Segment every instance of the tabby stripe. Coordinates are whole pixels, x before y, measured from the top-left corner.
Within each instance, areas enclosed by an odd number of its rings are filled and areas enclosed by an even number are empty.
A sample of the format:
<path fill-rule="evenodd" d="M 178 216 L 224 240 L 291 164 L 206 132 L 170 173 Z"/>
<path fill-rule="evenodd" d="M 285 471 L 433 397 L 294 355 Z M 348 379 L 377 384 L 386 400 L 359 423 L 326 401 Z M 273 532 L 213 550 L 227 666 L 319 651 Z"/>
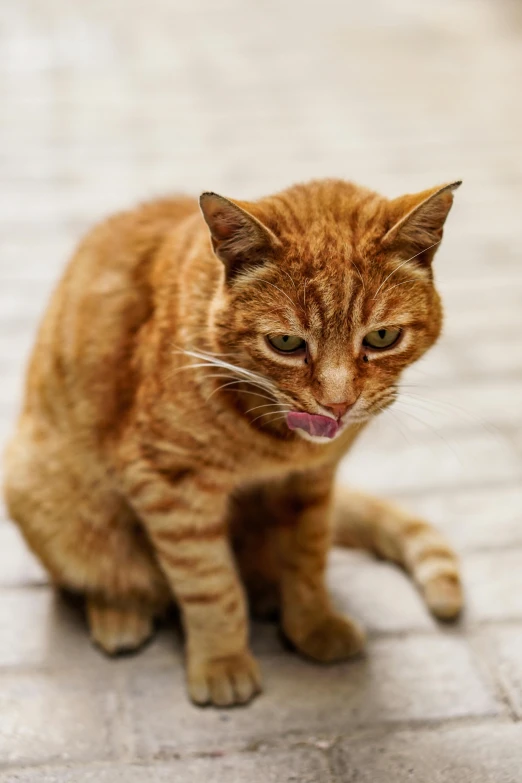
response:
<path fill-rule="evenodd" d="M 143 479 L 139 481 L 133 486 L 131 488 L 129 493 L 132 498 L 140 494 L 144 489 L 150 485 L 153 480 L 154 479 L 149 478 Z"/>
<path fill-rule="evenodd" d="M 235 613 L 240 607 L 241 603 L 238 597 L 234 595 L 227 604 L 223 605 L 223 612 L 228 615 Z"/>
<path fill-rule="evenodd" d="M 429 526 L 425 523 L 420 521 L 411 521 L 405 523 L 401 529 L 402 534 L 407 538 L 414 537 L 422 533 L 429 532 L 430 530 Z"/>
<path fill-rule="evenodd" d="M 209 494 L 222 494 L 228 492 L 228 487 L 224 487 L 223 485 L 210 481 L 202 475 L 195 474 L 194 482 L 199 489 Z"/>
<path fill-rule="evenodd" d="M 223 596 L 223 593 L 195 593 L 191 594 L 185 595 L 180 595 L 180 599 L 183 604 L 208 604 L 215 603 L 221 600 Z"/>
<path fill-rule="evenodd" d="M 174 569 L 185 569 L 195 575 L 199 580 L 214 577 L 220 575 L 228 575 L 228 568 L 220 565 L 215 565 L 203 566 L 201 556 L 180 555 L 172 554 L 163 546 L 160 551 L 162 559 L 168 566 Z"/>
<path fill-rule="evenodd" d="M 425 561 L 414 568 L 414 577 L 419 584 L 423 585 L 436 578 L 444 576 L 445 578 L 452 577 L 455 579 L 455 584 L 459 584 L 457 567 L 455 562 L 447 559 L 434 558 Z"/>
<path fill-rule="evenodd" d="M 143 507 L 143 511 L 147 514 L 153 515 L 154 514 L 161 514 L 170 513 L 173 511 L 187 506 L 186 502 L 184 503 L 180 498 L 164 497 L 165 498 L 160 498 L 155 501 L 150 502 Z"/>
<path fill-rule="evenodd" d="M 435 546 L 433 545 L 420 552 L 414 557 L 415 566 L 417 567 L 429 559 L 447 560 L 453 562 L 454 560 L 454 556 L 449 547 L 441 545 Z"/>
<path fill-rule="evenodd" d="M 227 527 L 223 522 L 219 522 L 212 525 L 208 525 L 200 528 L 194 527 L 178 529 L 174 529 L 170 528 L 156 531 L 153 531 L 153 538 L 159 542 L 177 543 L 189 540 L 201 540 L 218 538 L 226 535 Z"/>
<path fill-rule="evenodd" d="M 453 554 L 437 532 L 425 527 L 424 530 L 418 533 L 414 536 L 409 536 L 404 543 L 404 552 L 408 562 L 415 563 L 419 558 L 423 558 L 426 552 L 437 552 L 442 550 L 442 557 L 454 558 Z"/>
<path fill-rule="evenodd" d="M 164 548 L 161 548 L 161 555 L 163 560 L 170 566 L 174 568 L 184 568 L 188 570 L 195 569 L 200 561 L 200 557 L 178 555 L 172 554 Z"/>

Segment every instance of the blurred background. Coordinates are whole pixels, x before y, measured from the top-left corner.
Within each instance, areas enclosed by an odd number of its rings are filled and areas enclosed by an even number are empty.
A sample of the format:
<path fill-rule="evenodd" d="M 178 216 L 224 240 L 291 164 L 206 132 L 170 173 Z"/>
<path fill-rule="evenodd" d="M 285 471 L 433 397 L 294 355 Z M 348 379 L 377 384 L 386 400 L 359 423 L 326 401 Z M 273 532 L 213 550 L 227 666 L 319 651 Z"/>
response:
<path fill-rule="evenodd" d="M 512 623 L 502 665 L 515 684 L 502 697 L 514 714 L 522 711 L 522 497 L 521 480 L 522 452 L 522 105 L 522 5 L 516 0 L 324 0 L 320 3 L 272 0 L 123 0 L 76 2 L 61 0 L 1 0 L 0 9 L 0 446 L 8 435 L 20 401 L 23 368 L 46 300 L 78 238 L 96 219 L 149 197 L 175 192 L 198 193 L 209 188 L 234 198 L 254 198 L 309 178 L 331 176 L 352 179 L 392 196 L 463 178 L 436 262 L 436 276 L 447 311 L 445 334 L 438 347 L 407 376 L 402 403 L 376 422 L 341 469 L 342 480 L 399 498 L 437 522 L 461 552 L 469 596 L 467 622 L 472 634 L 485 624 Z M 43 590 L 44 579 L 1 511 L 0 554 L 0 666 L 39 665 L 58 649 L 65 622 Z M 344 552 L 333 557 L 332 576 L 341 599 L 377 633 L 432 628 L 409 584 L 390 568 Z M 13 759 L 26 759 L 27 745 L 18 752 L 11 733 L 4 744 Z M 34 758 L 49 758 L 51 739 Z"/>

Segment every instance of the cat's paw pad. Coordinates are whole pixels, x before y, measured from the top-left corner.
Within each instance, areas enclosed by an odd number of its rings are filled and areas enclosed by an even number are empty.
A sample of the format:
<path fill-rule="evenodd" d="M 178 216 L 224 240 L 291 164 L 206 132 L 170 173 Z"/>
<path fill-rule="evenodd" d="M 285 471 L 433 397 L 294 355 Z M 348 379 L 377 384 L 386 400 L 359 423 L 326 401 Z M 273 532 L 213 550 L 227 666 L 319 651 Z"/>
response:
<path fill-rule="evenodd" d="M 188 670 L 188 684 L 189 694 L 193 702 L 201 706 L 210 704 L 220 707 L 227 707 L 247 703 L 261 691 L 261 680 L 257 662 L 248 651 L 242 653 L 205 660 L 190 660 Z"/>
<path fill-rule="evenodd" d="M 89 626 L 92 640 L 105 652 L 110 655 L 133 651 L 139 649 L 153 634 L 153 619 L 151 615 L 129 610 L 121 610 L 89 601 L 87 609 Z"/>
<path fill-rule="evenodd" d="M 314 627 L 301 635 L 299 639 L 293 639 L 294 643 L 299 651 L 305 655 L 317 661 L 326 663 L 343 661 L 351 658 L 361 653 L 365 645 L 365 634 L 358 624 L 348 618 L 333 613 L 320 618 Z"/>

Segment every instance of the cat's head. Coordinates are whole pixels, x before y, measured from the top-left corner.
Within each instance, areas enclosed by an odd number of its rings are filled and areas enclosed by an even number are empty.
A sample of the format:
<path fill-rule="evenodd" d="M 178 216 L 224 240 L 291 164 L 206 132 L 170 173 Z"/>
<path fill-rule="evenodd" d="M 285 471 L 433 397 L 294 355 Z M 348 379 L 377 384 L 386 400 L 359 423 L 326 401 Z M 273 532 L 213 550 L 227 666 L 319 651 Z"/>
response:
<path fill-rule="evenodd" d="M 285 418 L 289 427 L 312 439 L 335 438 L 349 423 L 365 420 L 392 403 L 397 382 L 403 370 L 424 354 L 440 334 L 442 315 L 440 300 L 433 283 L 432 261 L 442 237 L 443 229 L 458 182 L 390 200 L 348 182 L 326 180 L 293 187 L 279 194 L 253 203 L 232 201 L 213 193 L 203 193 L 199 204 L 210 231 L 213 250 L 224 266 L 224 281 L 213 305 L 213 339 L 225 361 L 256 375 L 269 401 L 265 409 L 259 409 L 260 423 Z M 272 398 L 279 404 L 269 408 Z"/>

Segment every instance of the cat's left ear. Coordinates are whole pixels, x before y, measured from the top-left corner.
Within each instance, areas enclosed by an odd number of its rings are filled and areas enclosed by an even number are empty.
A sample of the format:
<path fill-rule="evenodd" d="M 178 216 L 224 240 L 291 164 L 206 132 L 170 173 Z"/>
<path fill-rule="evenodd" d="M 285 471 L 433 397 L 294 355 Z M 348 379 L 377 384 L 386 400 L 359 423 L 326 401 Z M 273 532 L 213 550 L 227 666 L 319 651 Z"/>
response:
<path fill-rule="evenodd" d="M 200 207 L 210 232 L 212 246 L 216 255 L 224 264 L 228 281 L 240 271 L 263 262 L 266 258 L 280 243 L 272 231 L 248 211 L 249 204 L 237 203 L 215 193 L 205 192 L 200 196 Z"/>
<path fill-rule="evenodd" d="M 461 185 L 461 181 L 457 181 L 416 194 L 402 196 L 390 202 L 390 221 L 392 225 L 383 238 L 382 243 L 385 248 L 401 250 L 415 255 L 419 263 L 429 264 L 442 238 L 444 224 L 453 203 L 453 193 Z"/>

